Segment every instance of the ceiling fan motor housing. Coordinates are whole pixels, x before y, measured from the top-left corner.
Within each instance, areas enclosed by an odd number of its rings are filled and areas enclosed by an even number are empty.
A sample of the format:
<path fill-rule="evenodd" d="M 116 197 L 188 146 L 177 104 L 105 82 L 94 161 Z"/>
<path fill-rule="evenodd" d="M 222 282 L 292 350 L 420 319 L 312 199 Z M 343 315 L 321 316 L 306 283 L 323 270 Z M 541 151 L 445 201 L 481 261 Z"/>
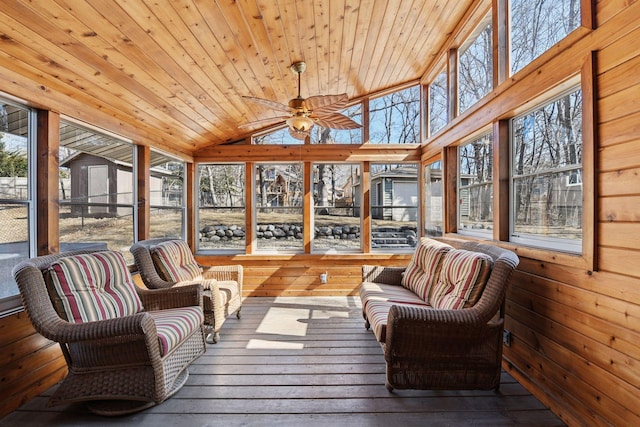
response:
<path fill-rule="evenodd" d="M 298 97 L 290 100 L 288 103 L 289 108 L 301 112 L 306 112 L 310 113 L 310 111 L 307 111 L 305 105 L 305 99 L 300 97 Z"/>

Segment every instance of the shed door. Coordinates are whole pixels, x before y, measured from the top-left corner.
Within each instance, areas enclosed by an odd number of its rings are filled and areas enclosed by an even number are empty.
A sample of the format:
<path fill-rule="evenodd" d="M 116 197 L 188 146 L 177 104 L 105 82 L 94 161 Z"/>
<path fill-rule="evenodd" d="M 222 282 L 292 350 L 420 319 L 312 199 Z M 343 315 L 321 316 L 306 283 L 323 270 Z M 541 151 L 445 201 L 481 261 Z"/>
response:
<path fill-rule="evenodd" d="M 102 203 L 106 204 L 109 202 L 108 195 L 109 182 L 108 173 L 108 165 L 96 165 L 92 166 L 88 166 L 88 203 Z M 88 212 L 92 214 L 101 213 L 108 213 L 108 206 L 89 206 Z"/>

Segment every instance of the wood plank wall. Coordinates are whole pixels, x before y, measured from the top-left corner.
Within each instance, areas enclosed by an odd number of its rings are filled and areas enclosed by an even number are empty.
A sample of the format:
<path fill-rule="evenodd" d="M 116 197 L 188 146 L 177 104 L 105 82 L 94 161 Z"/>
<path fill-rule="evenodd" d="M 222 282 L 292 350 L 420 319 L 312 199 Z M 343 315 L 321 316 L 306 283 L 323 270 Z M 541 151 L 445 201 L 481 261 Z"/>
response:
<path fill-rule="evenodd" d="M 603 1 L 596 3 L 596 20 L 598 28 L 591 36 L 595 49 L 597 93 L 596 141 L 596 192 L 596 265 L 593 271 L 532 259 L 523 259 L 514 280 L 508 300 L 506 326 L 514 335 L 513 345 L 504 352 L 507 370 L 529 388 L 570 425 L 640 425 L 640 258 L 640 213 L 640 80 L 637 73 L 640 68 L 640 3 L 617 0 Z M 620 36 L 603 41 L 599 36 L 600 31 Z"/>
<path fill-rule="evenodd" d="M 58 345 L 43 337 L 34 330 L 25 312 L 23 311 L 0 319 L 0 418 L 46 390 L 65 376 L 67 371 L 66 363 Z"/>

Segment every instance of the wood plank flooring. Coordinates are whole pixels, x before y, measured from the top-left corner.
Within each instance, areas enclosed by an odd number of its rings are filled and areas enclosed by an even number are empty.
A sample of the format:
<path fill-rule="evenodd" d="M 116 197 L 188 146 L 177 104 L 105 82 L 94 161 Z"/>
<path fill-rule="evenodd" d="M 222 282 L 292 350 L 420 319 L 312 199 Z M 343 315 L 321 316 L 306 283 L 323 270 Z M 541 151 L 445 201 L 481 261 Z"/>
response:
<path fill-rule="evenodd" d="M 173 426 L 394 426 L 438 426 L 461 425 L 488 426 L 563 426 L 561 421 L 507 374 L 503 373 L 500 394 L 489 391 L 431 391 L 399 390 L 389 393 L 384 386 L 385 366 L 381 348 L 370 331 L 364 329 L 358 297 L 257 298 L 245 299 L 240 320 L 230 317 L 223 326 L 220 343 L 208 346 L 207 353 L 192 365 L 187 383 L 177 394 L 160 405 L 130 416 L 114 418 L 100 417 L 87 412 L 83 405 L 74 405 L 46 408 L 49 393 L 36 398 L 0 421 L 0 426 L 71 426 L 134 425 L 142 427 Z"/>

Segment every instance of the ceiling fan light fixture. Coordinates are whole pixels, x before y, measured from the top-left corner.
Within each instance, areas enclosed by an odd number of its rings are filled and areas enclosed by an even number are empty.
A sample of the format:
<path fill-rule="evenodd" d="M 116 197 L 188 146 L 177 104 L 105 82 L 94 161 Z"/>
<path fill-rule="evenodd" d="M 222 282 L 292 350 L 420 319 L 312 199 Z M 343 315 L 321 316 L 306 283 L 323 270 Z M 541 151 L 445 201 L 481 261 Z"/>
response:
<path fill-rule="evenodd" d="M 285 121 L 289 127 L 296 132 L 300 133 L 304 132 L 305 133 L 309 131 L 313 127 L 314 123 L 313 119 L 310 118 L 304 115 L 296 115 L 289 118 Z"/>

